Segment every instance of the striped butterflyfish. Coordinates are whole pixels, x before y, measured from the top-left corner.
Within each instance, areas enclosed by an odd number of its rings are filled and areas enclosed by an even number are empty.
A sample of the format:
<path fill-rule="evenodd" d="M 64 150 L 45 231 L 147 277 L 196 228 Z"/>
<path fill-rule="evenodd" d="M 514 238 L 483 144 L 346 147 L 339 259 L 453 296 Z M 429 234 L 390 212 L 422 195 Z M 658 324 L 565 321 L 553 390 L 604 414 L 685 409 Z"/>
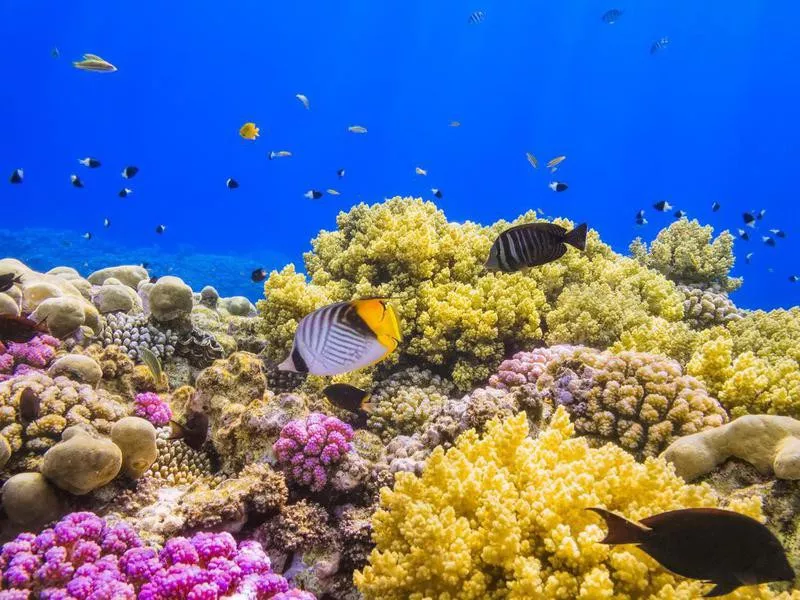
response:
<path fill-rule="evenodd" d="M 336 303 L 318 309 L 304 317 L 298 324 L 290 356 L 278 366 L 278 370 L 323 375 L 338 375 L 368 366 L 383 359 L 395 350 L 401 338 L 396 314 L 385 298 L 367 298 Z"/>
<path fill-rule="evenodd" d="M 570 231 L 558 225 L 550 223 L 533 223 L 513 227 L 501 233 L 493 243 L 485 267 L 491 271 L 515 272 L 528 267 L 543 265 L 556 260 L 565 254 L 567 250 L 566 243 L 584 252 L 586 246 L 587 224 L 582 224 Z"/>

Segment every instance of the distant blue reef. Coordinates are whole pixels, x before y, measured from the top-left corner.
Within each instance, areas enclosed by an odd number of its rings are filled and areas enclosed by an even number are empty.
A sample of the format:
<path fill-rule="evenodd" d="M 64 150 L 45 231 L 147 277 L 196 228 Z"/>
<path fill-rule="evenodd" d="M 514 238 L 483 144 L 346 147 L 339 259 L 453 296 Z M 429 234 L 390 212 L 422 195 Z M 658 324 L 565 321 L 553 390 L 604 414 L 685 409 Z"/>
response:
<path fill-rule="evenodd" d="M 137 248 L 122 247 L 100 239 L 84 240 L 79 232 L 41 228 L 10 230 L 0 229 L 0 258 L 10 257 L 19 259 L 36 271 L 46 271 L 57 266 L 73 267 L 85 276 L 98 269 L 121 264 L 146 264 L 151 275 L 177 275 L 197 292 L 205 285 L 213 285 L 222 296 L 243 295 L 254 301 L 263 297 L 263 284 L 251 282 L 250 275 L 253 269 L 263 267 L 268 271 L 281 268 L 293 259 L 278 252 L 260 252 L 258 258 L 246 254 L 228 255 L 203 253 L 192 245 L 181 245 L 175 250 L 165 251 L 156 245 L 144 246 Z"/>

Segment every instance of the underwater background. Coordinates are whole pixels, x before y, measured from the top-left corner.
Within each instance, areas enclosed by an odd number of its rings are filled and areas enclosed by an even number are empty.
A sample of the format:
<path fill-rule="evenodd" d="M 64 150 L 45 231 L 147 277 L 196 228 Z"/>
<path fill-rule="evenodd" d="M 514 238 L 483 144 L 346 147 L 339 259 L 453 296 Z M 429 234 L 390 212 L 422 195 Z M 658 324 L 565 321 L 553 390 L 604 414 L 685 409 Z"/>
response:
<path fill-rule="evenodd" d="M 743 227 L 742 212 L 767 210 L 748 242 L 736 238 L 734 274 L 746 282 L 731 298 L 742 308 L 787 307 L 798 303 L 800 285 L 788 280 L 800 271 L 795 205 L 800 78 L 794 74 L 800 55 L 795 33 L 800 7 L 788 0 L 728 2 L 653 1 L 615 6 L 604 1 L 544 2 L 239 2 L 101 3 L 80 1 L 48 5 L 4 0 L 0 25 L 0 63 L 7 78 L 0 95 L 5 120 L 0 145 L 0 170 L 25 169 L 24 185 L 0 185 L 0 254 L 17 257 L 40 270 L 67 264 L 86 274 L 108 264 L 147 262 L 155 275 L 178 273 L 195 289 L 211 281 L 223 295 L 262 296 L 262 286 L 249 280 L 251 270 L 297 263 L 319 229 L 334 229 L 336 214 L 356 204 L 403 194 L 433 199 L 451 220 L 488 224 L 535 208 L 591 225 L 619 253 L 638 235 L 649 241 L 675 217 L 652 208 L 660 199 L 719 231 Z M 89 51 L 111 61 L 119 70 L 109 74 L 76 71 L 71 63 Z M 237 130 L 250 120 L 262 129 L 257 141 L 242 140 Z M 760 241 L 770 227 L 787 232 L 772 248 Z M 342 194 L 309 201 L 304 192 L 335 187 Z M 543 164 L 559 154 L 568 156 L 554 175 Z M 142 171 L 127 183 L 119 172 L 131 163 Z M 569 183 L 566 193 L 553 193 L 547 186 L 552 179 Z M 600 19 L 612 7 L 624 11 L 612 25 Z M 103 164 L 90 171 L 76 162 L 89 155 Z M 291 150 L 293 157 L 268 161 L 268 151 Z M 638 228 L 633 217 L 644 208 L 648 224 Z M 650 46 L 664 36 L 670 43 L 651 55 Z M 70 173 L 81 175 L 85 189 L 70 186 Z M 348 125 L 365 125 L 367 135 L 349 134 Z M 541 161 L 536 171 L 524 158 L 528 151 Z M 135 191 L 125 199 L 116 196 L 123 183 Z M 467 20 L 479 8 L 486 16 L 480 23 Z M 309 98 L 309 111 L 294 96 L 300 92 Z M 237 190 L 225 188 L 229 176 L 240 182 Z M 442 199 L 434 199 L 430 188 L 441 188 Z"/>

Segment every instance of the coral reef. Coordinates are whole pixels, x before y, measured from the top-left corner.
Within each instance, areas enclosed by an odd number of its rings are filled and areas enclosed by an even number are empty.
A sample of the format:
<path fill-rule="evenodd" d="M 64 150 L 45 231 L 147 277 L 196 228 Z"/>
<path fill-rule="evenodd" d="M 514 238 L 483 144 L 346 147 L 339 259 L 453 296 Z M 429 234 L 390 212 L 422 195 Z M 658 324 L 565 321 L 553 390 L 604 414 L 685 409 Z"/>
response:
<path fill-rule="evenodd" d="M 151 477 L 169 486 L 181 486 L 213 480 L 214 472 L 211 459 L 206 453 L 192 449 L 180 440 L 169 440 L 171 433 L 169 428 L 160 428 L 157 432 L 156 442 L 157 450 L 157 458 L 145 475 L 147 477 Z"/>
<path fill-rule="evenodd" d="M 699 221 L 682 218 L 660 231 L 649 247 L 638 237 L 631 245 L 630 251 L 636 259 L 647 267 L 657 270 L 673 281 L 686 284 L 718 285 L 723 291 L 733 291 L 742 285 L 741 278 L 731 278 L 729 274 L 735 262 L 733 251 L 733 236 L 727 231 L 723 231 L 718 237 L 713 237 L 713 227 L 700 225 Z"/>
<path fill-rule="evenodd" d="M 60 344 L 58 339 L 48 335 L 37 335 L 28 342 L 22 343 L 10 342 L 7 347 L 0 341 L 0 379 L 5 374 L 11 374 L 16 366 L 23 365 L 42 369 L 48 366 L 55 356 Z"/>
<path fill-rule="evenodd" d="M 770 415 L 747 415 L 736 419 L 725 425 L 679 438 L 667 447 L 662 456 L 675 466 L 676 473 L 688 482 L 711 472 L 727 459 L 734 457 L 752 464 L 760 473 L 771 474 L 780 479 L 800 480 L 800 421 L 792 418 Z"/>
<path fill-rule="evenodd" d="M 742 318 L 743 314 L 724 293 L 719 292 L 697 286 L 678 285 L 678 289 L 684 294 L 684 319 L 694 329 L 703 329 L 717 325 L 722 325 Z"/>
<path fill-rule="evenodd" d="M 175 351 L 176 355 L 186 358 L 192 366 L 203 368 L 211 365 L 215 360 L 224 358 L 225 351 L 212 334 L 193 327 L 189 332 L 179 337 L 175 345 Z"/>
<path fill-rule="evenodd" d="M 352 449 L 351 441 L 353 434 L 352 428 L 335 417 L 327 416 L 321 413 L 311 413 L 306 419 L 289 421 L 280 432 L 280 437 L 273 446 L 279 462 L 294 481 L 301 485 L 309 487 L 313 491 L 320 491 L 325 487 L 331 467 L 342 460 L 343 456 Z"/>
<path fill-rule="evenodd" d="M 524 414 L 490 424 L 482 440 L 473 432 L 464 433 L 451 451 L 435 450 L 420 477 L 398 473 L 393 490 L 383 490 L 380 508 L 373 518 L 373 535 L 378 547 L 371 553 L 368 566 L 355 574 L 355 583 L 366 599 L 451 598 L 647 598 L 664 597 L 694 599 L 703 594 L 703 583 L 674 577 L 633 548 L 598 545 L 603 531 L 586 507 L 603 506 L 636 520 L 665 510 L 695 506 L 718 506 L 721 502 L 709 487 L 685 485 L 662 459 L 639 464 L 626 452 L 609 444 L 593 450 L 584 438 L 571 438 L 573 428 L 563 407 L 554 415 L 551 427 L 534 440 L 527 437 L 528 427 Z M 732 502 L 727 508 L 760 517 L 760 505 L 757 497 Z"/>
<path fill-rule="evenodd" d="M 11 473 L 39 470 L 43 453 L 56 444 L 67 427 L 79 424 L 89 424 L 101 433 L 108 434 L 114 422 L 129 414 L 129 407 L 118 397 L 101 390 L 94 390 L 91 386 L 73 381 L 64 376 L 52 378 L 41 372 L 29 370 L 0 383 L 0 433 L 9 441 L 13 454 L 5 469 Z M 19 414 L 19 402 L 22 392 L 29 387 L 40 399 L 39 417 L 30 422 L 23 422 Z"/>

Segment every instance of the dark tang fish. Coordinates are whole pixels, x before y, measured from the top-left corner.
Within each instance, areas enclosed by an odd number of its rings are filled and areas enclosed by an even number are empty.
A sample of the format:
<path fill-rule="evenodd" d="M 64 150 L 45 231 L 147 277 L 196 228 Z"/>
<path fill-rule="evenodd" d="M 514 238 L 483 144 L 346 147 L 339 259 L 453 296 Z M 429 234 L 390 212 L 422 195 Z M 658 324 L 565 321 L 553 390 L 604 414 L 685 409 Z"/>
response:
<path fill-rule="evenodd" d="M 197 411 L 189 414 L 183 426 L 174 421 L 170 421 L 172 431 L 170 439 L 182 439 L 191 448 L 195 450 L 199 450 L 207 440 L 209 423 L 209 418 L 205 413 Z"/>
<path fill-rule="evenodd" d="M 361 414 L 370 410 L 370 405 L 366 403 L 369 393 L 354 386 L 344 383 L 336 383 L 328 386 L 322 391 L 331 403 L 340 408 L 356 414 Z"/>
<path fill-rule="evenodd" d="M 713 597 L 725 595 L 744 585 L 751 585 L 775 581 L 793 581 L 795 576 L 779 541 L 763 524 L 745 515 L 730 511 L 712 508 L 695 508 L 669 511 L 649 517 L 637 523 L 604 509 L 588 508 L 601 516 L 606 522 L 608 533 L 601 543 L 610 544 L 635 544 L 667 569 L 681 576 L 710 582 L 716 585 L 704 597 Z"/>
<path fill-rule="evenodd" d="M 0 293 L 7 291 L 15 284 L 22 284 L 21 275 L 16 275 L 12 272 L 13 273 L 0 274 Z"/>
<path fill-rule="evenodd" d="M 29 423 L 39 418 L 41 402 L 40 398 L 33 389 L 28 387 L 23 390 L 20 396 L 19 403 L 19 412 L 21 421 L 25 423 Z"/>
<path fill-rule="evenodd" d="M 0 315 L 0 340 L 21 343 L 28 342 L 39 333 L 48 333 L 48 330 L 44 322 L 38 323 L 22 316 Z"/>
<path fill-rule="evenodd" d="M 584 223 L 569 232 L 561 226 L 548 223 L 534 223 L 513 227 L 501 233 L 491 247 L 489 256 L 485 265 L 488 270 L 497 270 L 505 272 L 514 272 L 529 267 L 543 265 L 556 260 L 567 252 L 567 243 L 582 251 L 586 248 L 587 225 Z"/>
<path fill-rule="evenodd" d="M 613 24 L 622 16 L 623 12 L 618 9 L 611 9 L 607 11 L 602 15 L 602 21 L 608 24 Z"/>

